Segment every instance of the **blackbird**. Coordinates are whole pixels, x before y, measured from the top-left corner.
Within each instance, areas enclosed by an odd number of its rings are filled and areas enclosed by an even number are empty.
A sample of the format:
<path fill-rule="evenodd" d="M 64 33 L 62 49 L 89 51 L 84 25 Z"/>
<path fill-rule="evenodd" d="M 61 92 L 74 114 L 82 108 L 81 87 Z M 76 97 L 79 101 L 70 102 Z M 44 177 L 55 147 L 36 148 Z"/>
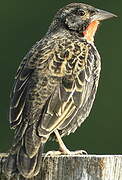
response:
<path fill-rule="evenodd" d="M 64 144 L 61 138 L 62 137 L 74 132 L 84 121 L 88 117 L 94 101 L 97 89 L 100 75 L 101 63 L 100 56 L 94 44 L 94 35 L 101 21 L 115 16 L 114 14 L 98 9 L 86 4 L 80 3 L 72 3 L 59 10 L 56 14 L 45 36 L 33 46 L 24 58 L 18 69 L 15 79 L 14 86 L 11 95 L 10 109 L 9 116 L 10 124 L 12 129 L 15 129 L 14 140 L 7 159 L 4 166 L 4 170 L 8 177 L 10 177 L 17 173 L 26 178 L 30 178 L 37 175 L 39 173 L 41 162 L 41 157 L 44 150 L 44 145 L 51 137 L 56 139 L 58 141 L 60 148 L 58 152 L 65 154 L 71 154 Z"/>

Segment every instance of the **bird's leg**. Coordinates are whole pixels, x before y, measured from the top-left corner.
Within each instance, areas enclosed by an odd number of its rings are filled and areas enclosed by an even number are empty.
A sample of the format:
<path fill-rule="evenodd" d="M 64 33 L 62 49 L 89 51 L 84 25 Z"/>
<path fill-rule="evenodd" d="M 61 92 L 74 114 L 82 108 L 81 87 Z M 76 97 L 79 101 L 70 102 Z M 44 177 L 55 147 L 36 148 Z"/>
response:
<path fill-rule="evenodd" d="M 57 138 L 60 148 L 61 154 L 74 155 L 83 154 L 81 155 L 86 154 L 88 153 L 84 150 L 78 150 L 73 152 L 69 151 L 63 142 L 59 133 L 58 130 L 55 130 L 54 132 Z"/>
<path fill-rule="evenodd" d="M 45 154 L 44 159 L 45 161 L 45 158 L 49 155 L 50 156 L 54 156 L 63 154 L 68 155 L 81 155 L 86 154 L 88 153 L 84 150 L 82 150 L 72 151 L 72 152 L 68 150 L 64 143 L 63 142 L 59 133 L 58 130 L 55 130 L 54 132 L 56 136 L 56 137 L 59 144 L 59 148 L 60 147 L 59 151 L 49 151 Z"/>
<path fill-rule="evenodd" d="M 67 148 L 63 142 L 59 133 L 58 130 L 55 130 L 54 132 L 55 134 L 60 147 L 61 154 L 71 154 L 71 153 Z"/>
<path fill-rule="evenodd" d="M 48 151 L 45 155 L 43 160 L 45 160 L 45 158 L 49 155 L 50 156 L 54 156 L 64 154 L 71 154 L 71 153 L 67 148 L 63 142 L 59 133 L 58 130 L 55 130 L 54 132 L 55 134 L 60 147 L 59 151 Z"/>

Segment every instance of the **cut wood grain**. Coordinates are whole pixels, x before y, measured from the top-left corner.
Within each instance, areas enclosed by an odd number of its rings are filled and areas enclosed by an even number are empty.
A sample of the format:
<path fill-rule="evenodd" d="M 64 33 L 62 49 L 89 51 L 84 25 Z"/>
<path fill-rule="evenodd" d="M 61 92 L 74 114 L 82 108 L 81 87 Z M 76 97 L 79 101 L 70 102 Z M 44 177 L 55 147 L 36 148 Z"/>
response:
<path fill-rule="evenodd" d="M 72 155 L 62 155 L 60 156 L 50 157 L 46 157 L 44 161 L 40 162 L 41 163 L 41 167 L 40 172 L 36 177 L 30 179 L 33 180 L 122 180 L 122 155 Z M 2 153 L 0 155 L 0 176 L 1 180 L 7 180 L 7 179 L 4 174 L 3 169 L 3 165 L 5 160 L 8 154 Z M 24 180 L 26 179 L 20 176 L 16 176 L 16 177 L 11 178 L 11 180 Z"/>

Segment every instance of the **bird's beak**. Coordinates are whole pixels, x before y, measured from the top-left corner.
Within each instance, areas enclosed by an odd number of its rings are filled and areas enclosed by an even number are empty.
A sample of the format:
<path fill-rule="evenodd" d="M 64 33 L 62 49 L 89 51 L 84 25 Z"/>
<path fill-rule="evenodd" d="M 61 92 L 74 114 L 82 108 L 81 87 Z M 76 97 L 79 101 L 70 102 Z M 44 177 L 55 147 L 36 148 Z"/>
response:
<path fill-rule="evenodd" d="M 96 14 L 94 14 L 91 18 L 91 20 L 92 22 L 98 20 L 96 21 L 100 21 L 108 19 L 114 17 L 118 17 L 114 14 L 103 10 L 97 9 Z"/>

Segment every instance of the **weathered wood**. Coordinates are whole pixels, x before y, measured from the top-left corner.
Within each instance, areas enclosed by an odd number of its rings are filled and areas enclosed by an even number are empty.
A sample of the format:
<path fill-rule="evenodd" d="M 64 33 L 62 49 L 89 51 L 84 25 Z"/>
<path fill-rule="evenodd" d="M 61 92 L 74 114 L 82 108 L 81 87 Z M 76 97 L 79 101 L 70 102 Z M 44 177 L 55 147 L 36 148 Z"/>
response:
<path fill-rule="evenodd" d="M 45 159 L 42 163 L 42 168 L 41 166 L 40 174 L 36 177 L 35 177 L 30 180 L 122 180 L 122 155 L 76 155 L 72 156 L 68 155 L 61 155 L 63 156 L 49 157 L 49 156 L 45 158 Z M 3 164 L 7 156 L 7 154 L 3 153 L 4 154 L 0 154 L 0 176 L 1 180 L 7 180 L 4 175 L 3 172 L 2 167 L 3 169 Z M 25 180 L 24 178 L 20 177 L 19 178 L 15 177 L 10 180 Z"/>

